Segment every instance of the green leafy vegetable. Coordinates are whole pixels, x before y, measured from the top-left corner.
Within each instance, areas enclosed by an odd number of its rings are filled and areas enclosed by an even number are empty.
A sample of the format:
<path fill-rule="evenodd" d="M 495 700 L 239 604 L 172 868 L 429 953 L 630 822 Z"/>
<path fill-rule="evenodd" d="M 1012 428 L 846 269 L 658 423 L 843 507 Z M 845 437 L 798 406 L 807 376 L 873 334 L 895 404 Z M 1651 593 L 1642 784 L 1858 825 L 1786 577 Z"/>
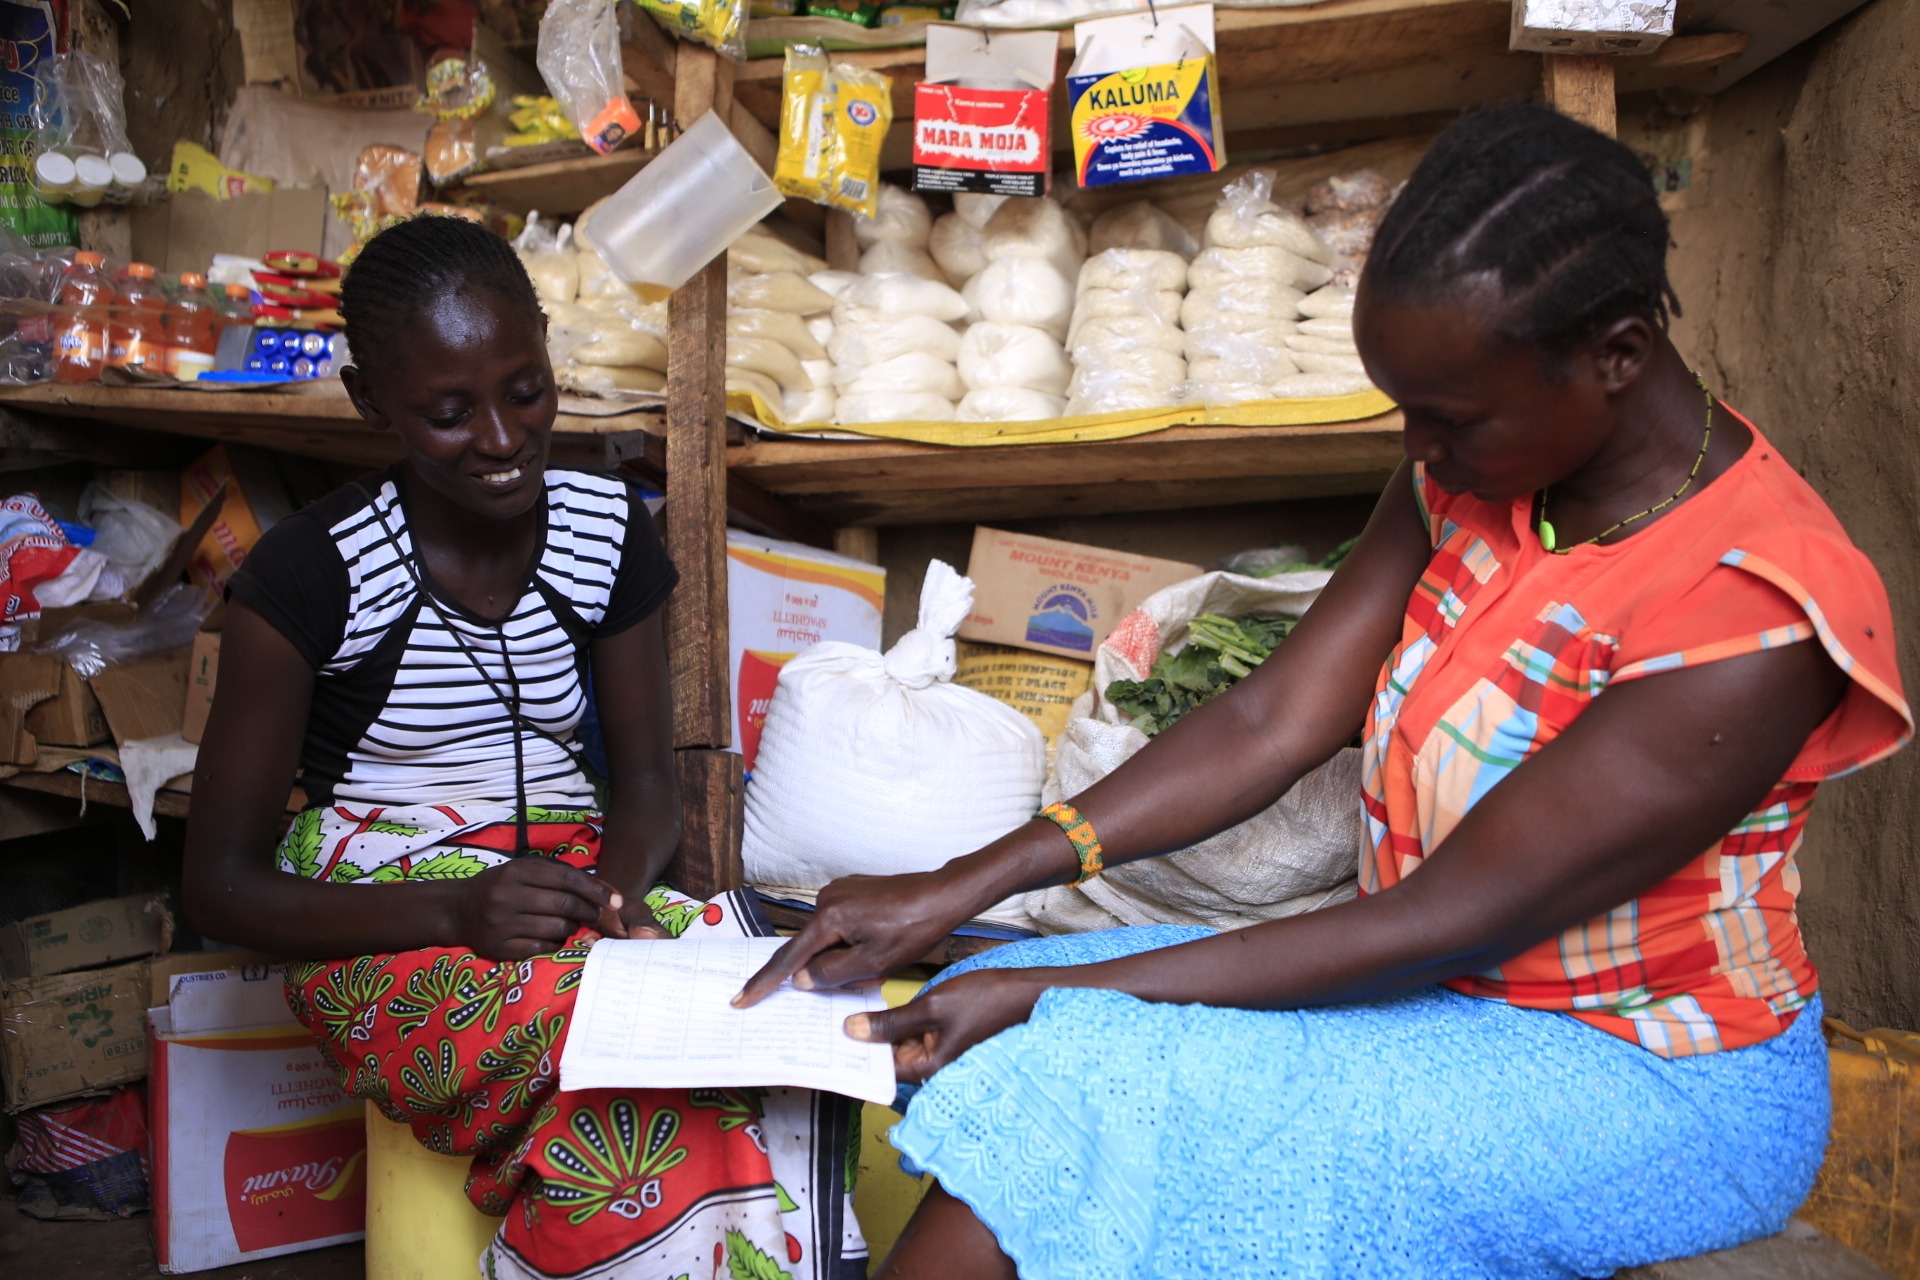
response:
<path fill-rule="evenodd" d="M 1338 545 L 1319 561 L 1299 560 L 1237 570 L 1245 576 L 1260 578 L 1268 578 L 1282 574 L 1316 570 L 1335 570 L 1351 551 L 1357 542 L 1357 535 Z"/>
<path fill-rule="evenodd" d="M 1149 737 L 1155 736 L 1204 703 L 1219 695 L 1262 663 L 1297 625 L 1297 619 L 1286 617 L 1249 617 L 1238 621 L 1207 613 L 1189 621 L 1189 643 L 1177 653 L 1162 653 L 1145 680 L 1115 680 L 1106 688 L 1106 699 Z"/>

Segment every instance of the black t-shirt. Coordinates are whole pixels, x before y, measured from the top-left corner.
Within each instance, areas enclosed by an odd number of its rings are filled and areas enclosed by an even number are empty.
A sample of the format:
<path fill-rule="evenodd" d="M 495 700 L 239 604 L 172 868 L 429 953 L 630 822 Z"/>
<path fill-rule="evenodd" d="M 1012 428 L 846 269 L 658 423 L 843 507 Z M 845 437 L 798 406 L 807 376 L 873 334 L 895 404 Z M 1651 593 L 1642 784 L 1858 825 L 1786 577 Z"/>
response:
<path fill-rule="evenodd" d="M 498 622 L 477 616 L 435 587 L 412 546 L 395 470 L 333 494 L 279 523 L 264 535 L 231 580 L 229 590 L 286 636 L 317 673 L 303 753 L 304 786 L 313 804 L 349 801 L 390 805 L 489 802 L 578 807 L 592 804 L 592 787 L 565 747 L 586 708 L 585 687 L 590 641 L 635 626 L 661 606 L 678 579 L 640 498 L 618 477 L 567 471 L 546 472 L 543 520 L 527 577 L 512 610 Z M 531 732 L 515 725 L 507 704 L 514 703 Z M 525 777 L 524 790 L 516 785 L 516 758 Z"/>

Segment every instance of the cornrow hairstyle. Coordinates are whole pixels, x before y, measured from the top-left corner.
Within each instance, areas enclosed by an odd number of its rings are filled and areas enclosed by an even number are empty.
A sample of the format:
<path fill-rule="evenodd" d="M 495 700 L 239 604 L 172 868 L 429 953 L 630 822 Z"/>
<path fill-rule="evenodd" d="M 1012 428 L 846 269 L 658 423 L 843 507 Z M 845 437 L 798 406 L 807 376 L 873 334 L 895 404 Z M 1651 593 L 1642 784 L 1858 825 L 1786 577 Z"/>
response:
<path fill-rule="evenodd" d="M 1506 300 L 1497 334 L 1538 351 L 1548 372 L 1558 375 L 1574 351 L 1626 316 L 1642 316 L 1663 330 L 1681 308 L 1665 269 L 1670 230 L 1648 170 L 1627 146 L 1541 105 L 1521 103 L 1475 109 L 1440 134 L 1386 214 L 1364 269 L 1370 293 L 1400 299 L 1431 298 L 1465 277 L 1494 272 Z"/>
<path fill-rule="evenodd" d="M 367 243 L 345 273 L 340 293 L 340 309 L 350 352 L 364 372 L 381 361 L 377 354 L 396 339 L 411 318 L 435 298 L 467 288 L 484 287 L 497 290 L 513 304 L 524 307 L 534 324 L 544 327 L 545 317 L 526 269 L 508 242 L 484 227 L 461 217 L 421 214 L 389 226 Z"/>

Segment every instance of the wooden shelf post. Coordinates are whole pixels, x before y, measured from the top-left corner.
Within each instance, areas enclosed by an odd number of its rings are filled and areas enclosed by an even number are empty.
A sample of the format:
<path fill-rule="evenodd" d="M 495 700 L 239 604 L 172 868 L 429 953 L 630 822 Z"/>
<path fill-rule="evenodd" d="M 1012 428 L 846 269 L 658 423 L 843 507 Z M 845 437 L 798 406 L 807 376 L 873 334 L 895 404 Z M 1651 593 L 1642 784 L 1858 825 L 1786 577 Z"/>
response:
<path fill-rule="evenodd" d="M 1555 110 L 1611 136 L 1617 135 L 1615 63 L 1611 57 L 1545 54 L 1542 58 L 1545 102 Z"/>
<path fill-rule="evenodd" d="M 709 264 L 671 297 L 666 425 L 667 546 L 682 576 L 666 610 L 674 731 L 685 820 L 683 838 L 668 877 L 683 890 L 701 896 L 739 886 L 743 792 L 739 757 L 725 750 L 730 743 L 726 535 L 727 505 L 725 386 L 726 267 L 724 256 Z M 683 42 L 675 52 L 673 115 L 686 127 L 711 110 L 729 117 L 733 98 L 733 65 L 705 47 Z"/>

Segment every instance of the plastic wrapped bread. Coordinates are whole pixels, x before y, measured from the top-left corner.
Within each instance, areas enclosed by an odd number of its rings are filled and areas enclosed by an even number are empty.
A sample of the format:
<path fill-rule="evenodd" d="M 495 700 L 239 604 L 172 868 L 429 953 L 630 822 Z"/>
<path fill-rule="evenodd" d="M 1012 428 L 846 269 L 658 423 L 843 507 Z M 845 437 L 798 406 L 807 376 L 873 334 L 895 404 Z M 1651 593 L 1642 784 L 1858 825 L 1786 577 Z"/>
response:
<path fill-rule="evenodd" d="M 856 241 L 863 250 L 881 242 L 892 242 L 923 248 L 928 242 L 933 220 L 927 204 L 921 197 L 891 184 L 882 184 L 878 192 L 875 216 L 855 215 L 854 228 Z"/>
<path fill-rule="evenodd" d="M 1060 342 L 1044 330 L 1028 326 L 1005 325 L 983 321 L 970 326 L 961 339 L 957 357 L 957 370 L 963 385 L 970 391 L 998 388 L 1020 388 L 1057 396 L 1064 392 L 1072 375 L 1072 367 Z"/>
<path fill-rule="evenodd" d="M 1198 253 L 1200 247 L 1188 231 L 1163 210 L 1145 200 L 1137 200 L 1114 208 L 1094 219 L 1089 232 L 1089 253 L 1096 254 L 1116 248 L 1174 252 L 1189 261 Z"/>
<path fill-rule="evenodd" d="M 1175 253 L 1164 250 L 1113 248 L 1093 255 L 1082 265 L 1077 284 L 1079 290 L 1100 289 L 1126 291 L 1184 291 L 1188 282 L 1188 260 Z"/>
<path fill-rule="evenodd" d="M 1068 403 L 1064 397 L 1022 387 L 998 386 L 971 390 L 959 402 L 956 409 L 957 420 L 965 422 L 1003 422 L 1044 420 L 1063 416 Z"/>
<path fill-rule="evenodd" d="M 1203 241 L 1206 248 L 1245 249 L 1255 247 L 1277 247 L 1301 258 L 1324 265 L 1332 265 L 1334 257 L 1301 216 L 1276 204 L 1271 198 L 1274 176 L 1271 171 L 1257 170 L 1231 182 L 1222 192 L 1220 202 L 1206 225 Z"/>

